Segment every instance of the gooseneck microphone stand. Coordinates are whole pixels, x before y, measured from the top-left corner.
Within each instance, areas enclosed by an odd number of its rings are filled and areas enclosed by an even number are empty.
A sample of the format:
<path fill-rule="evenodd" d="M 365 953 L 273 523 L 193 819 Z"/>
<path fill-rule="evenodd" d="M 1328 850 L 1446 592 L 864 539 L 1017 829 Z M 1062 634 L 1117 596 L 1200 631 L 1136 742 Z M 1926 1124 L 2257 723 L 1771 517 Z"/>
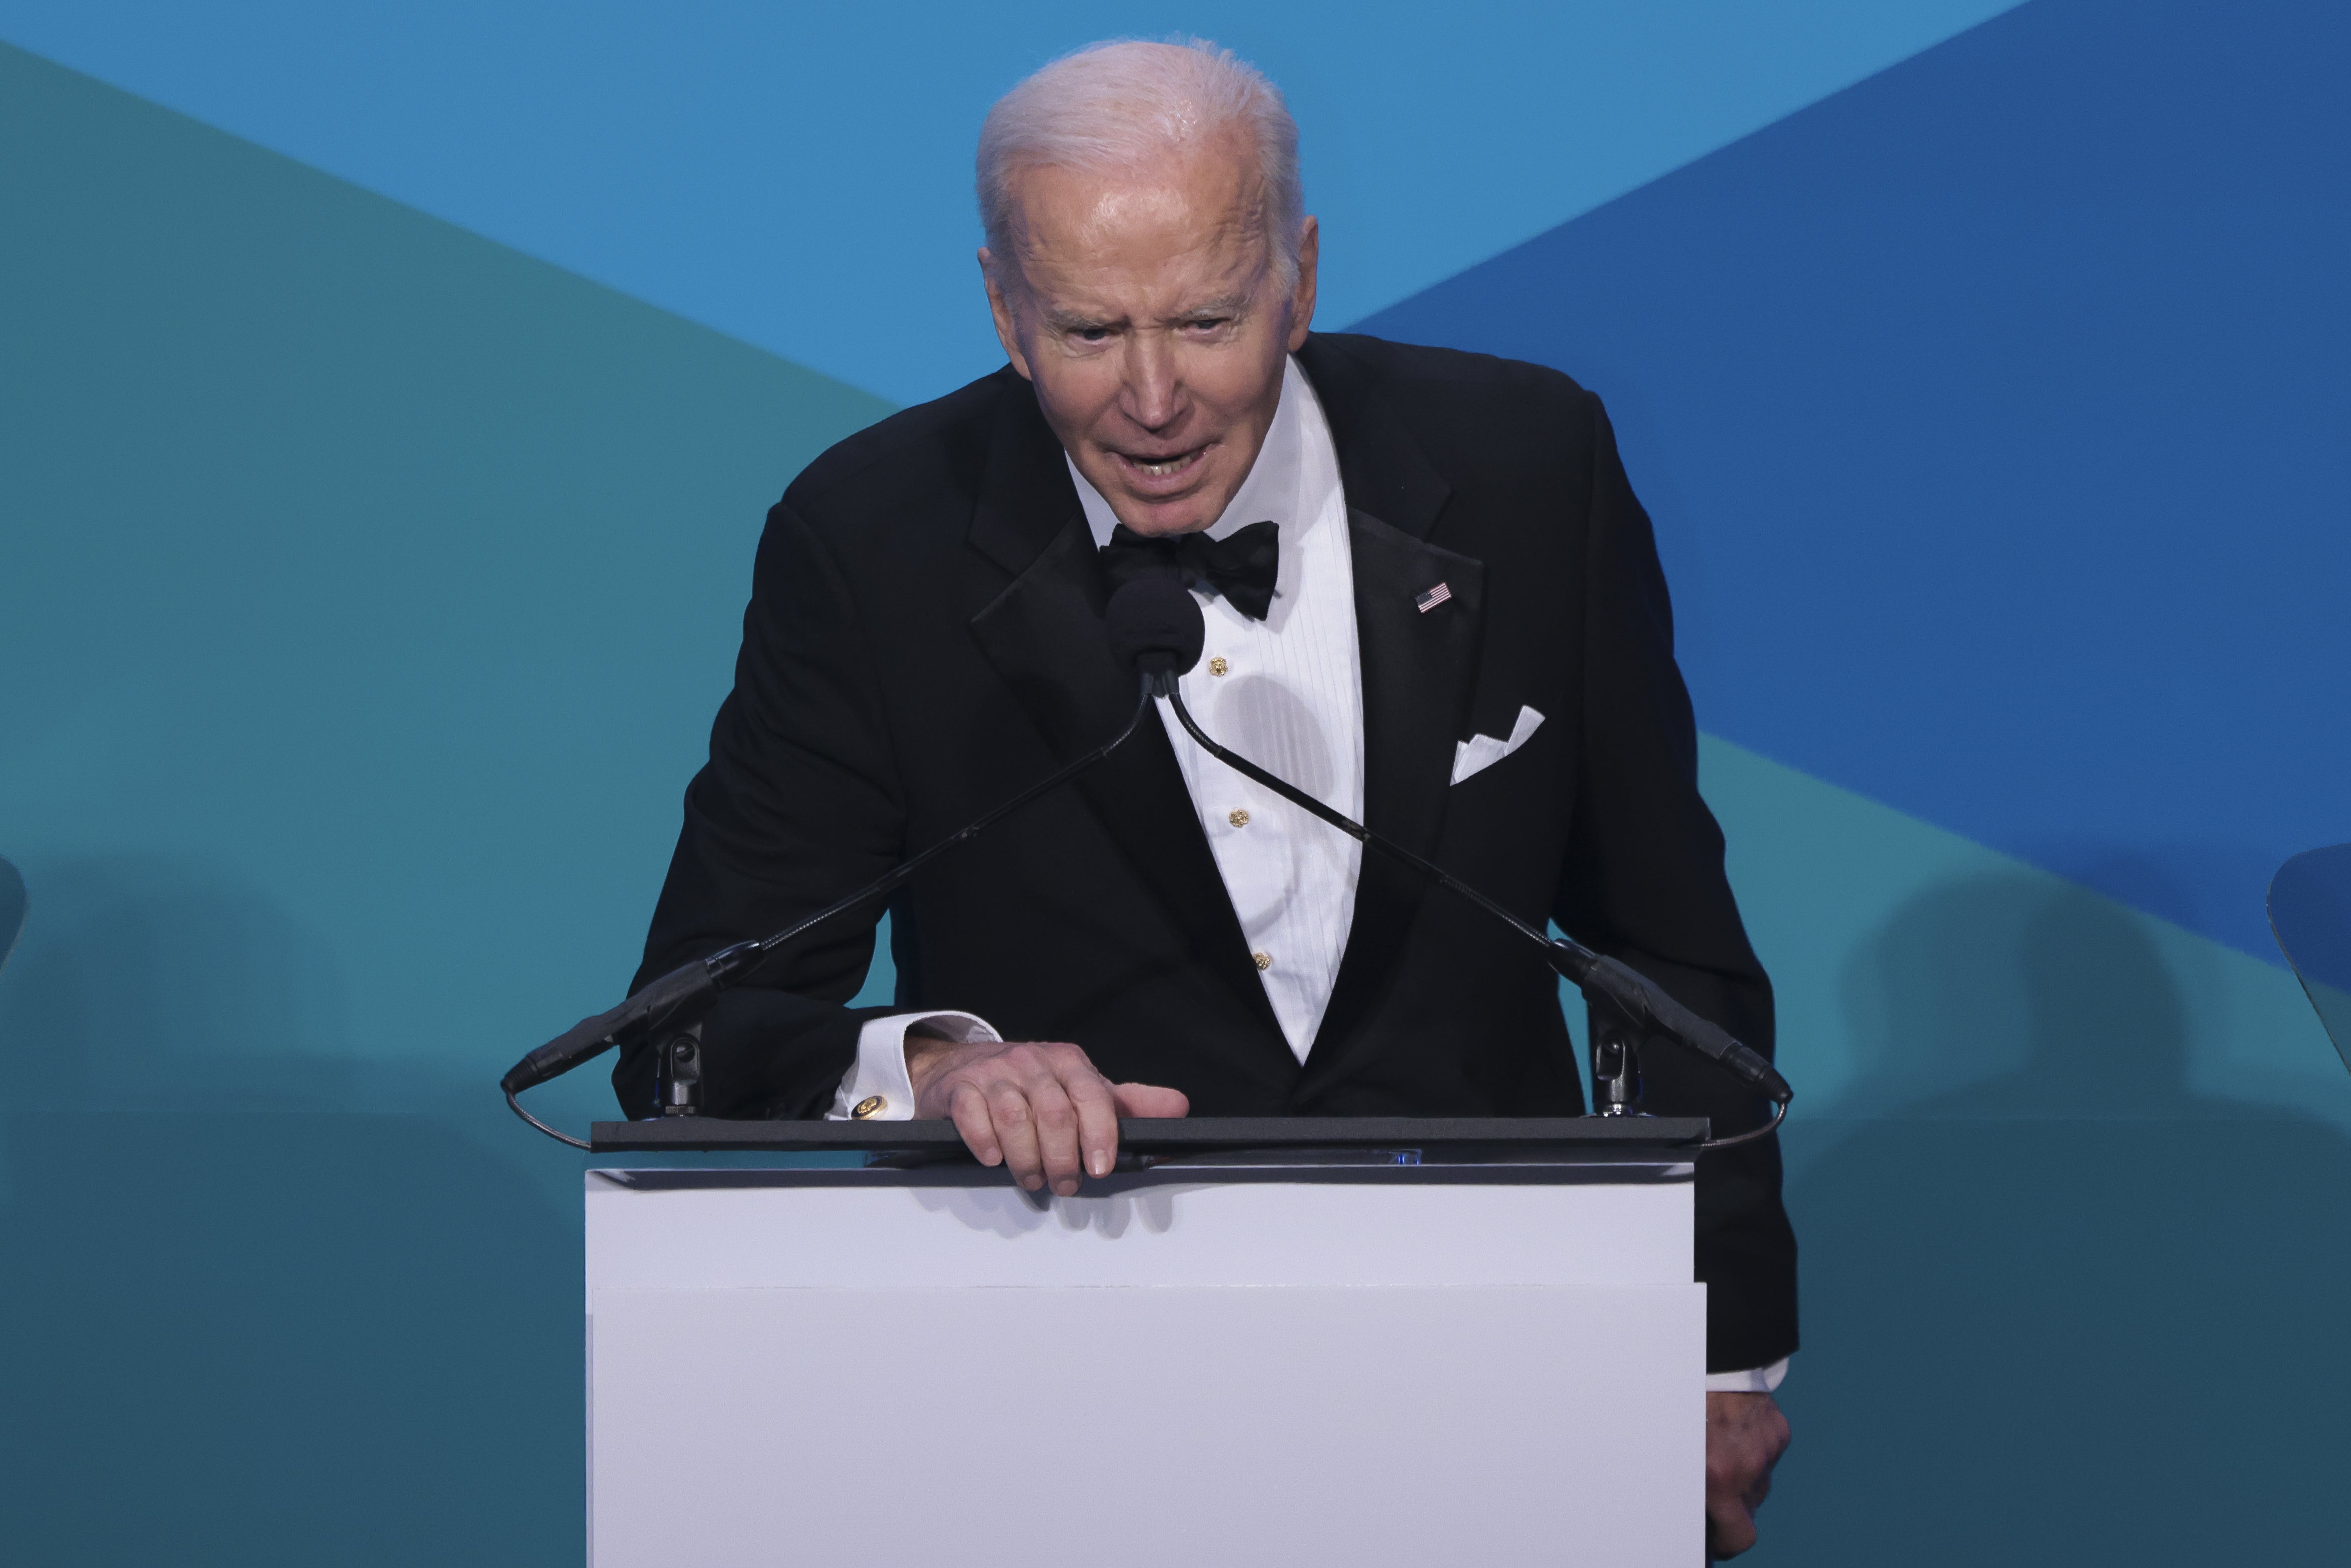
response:
<path fill-rule="evenodd" d="M 1714 1061 L 1763 1095 L 1774 1107 L 1771 1119 L 1760 1128 L 1705 1143 L 1706 1149 L 1724 1147 L 1765 1136 L 1783 1122 L 1793 1091 L 1770 1061 L 1679 1003 L 1632 968 L 1565 937 L 1552 938 L 1499 903 L 1425 859 L 1346 817 L 1211 738 L 1189 714 L 1177 689 L 1178 669 L 1166 667 L 1146 671 L 1146 690 L 1165 699 L 1187 733 L 1211 756 L 1341 831 L 1397 861 L 1502 922 L 1538 947 L 1553 971 L 1579 987 L 1589 1000 L 1606 1004 L 1595 1011 L 1593 1051 L 1594 1112 L 1604 1117 L 1639 1113 L 1639 1050 L 1643 1040 L 1660 1038 L 1677 1041 Z"/>
<path fill-rule="evenodd" d="M 1209 754 L 1324 822 L 1407 866 L 1475 905 L 1534 944 L 1554 972 L 1577 985 L 1594 1008 L 1594 1109 L 1604 1116 L 1637 1114 L 1640 1096 L 1637 1051 L 1647 1039 L 1671 1040 L 1715 1061 L 1771 1102 L 1774 1113 L 1763 1126 L 1703 1145 L 1719 1148 L 1769 1134 L 1782 1122 L 1793 1092 L 1770 1061 L 1687 1009 L 1629 967 L 1564 937 L 1554 940 L 1493 900 L 1426 860 L 1344 816 L 1212 739 L 1197 724 L 1182 701 L 1178 680 L 1196 664 L 1205 646 L 1205 616 L 1191 591 L 1173 574 L 1147 573 L 1123 584 L 1110 603 L 1110 636 L 1116 657 L 1142 672 L 1146 696 L 1165 698 L 1187 733 Z"/>
<path fill-rule="evenodd" d="M 1151 704 L 1147 686 L 1119 734 L 872 883 L 765 938 L 738 943 L 673 970 L 651 982 L 615 1009 L 587 1019 L 530 1053 L 503 1078 L 500 1085 L 514 1113 L 549 1136 L 584 1150 L 591 1145 L 540 1123 L 519 1104 L 518 1093 L 572 1070 L 604 1051 L 651 1035 L 656 1039 L 657 1102 L 663 1117 L 700 1114 L 701 1019 L 722 992 L 750 978 L 757 969 L 809 931 L 851 910 L 887 897 L 934 859 L 969 840 L 1110 755 L 1133 736 Z"/>

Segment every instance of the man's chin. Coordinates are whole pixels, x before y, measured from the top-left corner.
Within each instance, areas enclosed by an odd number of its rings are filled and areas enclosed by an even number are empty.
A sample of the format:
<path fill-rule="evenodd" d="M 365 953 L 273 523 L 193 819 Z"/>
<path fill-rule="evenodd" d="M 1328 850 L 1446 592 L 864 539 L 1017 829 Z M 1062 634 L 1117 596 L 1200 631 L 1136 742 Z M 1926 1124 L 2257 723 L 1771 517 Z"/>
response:
<path fill-rule="evenodd" d="M 1113 511 L 1119 514 L 1121 522 L 1134 534 L 1146 538 L 1166 537 L 1201 530 L 1212 525 L 1216 519 L 1214 515 L 1203 515 L 1198 508 L 1170 509 L 1161 508 L 1139 508 L 1131 502 L 1124 507 L 1114 507 Z"/>
<path fill-rule="evenodd" d="M 1175 495 L 1139 496 L 1124 486 L 1105 495 L 1122 523 L 1132 532 L 1145 537 L 1161 537 L 1196 531 L 1213 526 L 1223 507 L 1213 504 L 1211 486 L 1204 481 Z"/>

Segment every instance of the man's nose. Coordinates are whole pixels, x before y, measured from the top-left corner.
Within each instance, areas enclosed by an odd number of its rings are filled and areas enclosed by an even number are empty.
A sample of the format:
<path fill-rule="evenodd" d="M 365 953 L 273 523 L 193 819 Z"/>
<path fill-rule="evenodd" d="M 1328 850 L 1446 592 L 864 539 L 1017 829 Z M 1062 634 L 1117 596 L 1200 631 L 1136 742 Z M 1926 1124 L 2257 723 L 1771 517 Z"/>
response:
<path fill-rule="evenodd" d="M 1183 409 L 1175 345 L 1163 333 L 1139 332 L 1130 338 L 1124 387 L 1125 412 L 1137 424 L 1147 430 L 1162 430 L 1174 423 Z"/>

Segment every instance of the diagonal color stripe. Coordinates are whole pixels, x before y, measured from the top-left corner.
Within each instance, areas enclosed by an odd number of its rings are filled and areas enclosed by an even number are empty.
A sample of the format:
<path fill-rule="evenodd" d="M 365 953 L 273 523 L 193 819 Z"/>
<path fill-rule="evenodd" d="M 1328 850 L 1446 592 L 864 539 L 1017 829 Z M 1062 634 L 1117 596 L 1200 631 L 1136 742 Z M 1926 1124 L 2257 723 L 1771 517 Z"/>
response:
<path fill-rule="evenodd" d="M 1259 61 L 1290 95 L 1304 127 L 1310 198 L 1328 226 L 1325 320 L 1340 323 L 1397 298 L 2002 10 L 2010 0 L 1559 0 L 1541 5 L 1200 1 L 1176 11 L 1124 0 L 977 6 L 912 0 L 842 7 L 727 0 L 682 6 L 561 6 L 544 0 L 351 0 L 328 6 L 280 0 L 14 0 L 0 8 L 0 37 L 747 341 L 908 402 L 935 396 L 1000 362 L 977 285 L 970 157 L 980 119 L 994 98 L 1046 59 L 1102 37 L 1204 33 Z"/>

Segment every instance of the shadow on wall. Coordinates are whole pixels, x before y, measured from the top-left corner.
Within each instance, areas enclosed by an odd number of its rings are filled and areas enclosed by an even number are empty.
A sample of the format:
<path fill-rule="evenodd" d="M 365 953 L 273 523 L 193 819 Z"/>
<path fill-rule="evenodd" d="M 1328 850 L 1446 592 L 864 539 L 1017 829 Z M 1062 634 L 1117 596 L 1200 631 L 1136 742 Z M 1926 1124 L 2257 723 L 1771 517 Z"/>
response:
<path fill-rule="evenodd" d="M 2340 1552 L 2340 1522 L 2325 1504 L 2351 1451 L 2339 1414 L 2351 1401 L 2351 1367 L 2338 1348 L 2351 1309 L 2351 1140 L 2314 1119 L 2199 1097 L 2186 1083 L 2190 1023 L 2178 987 L 2139 925 L 2102 897 L 2019 876 L 1972 882 L 1928 893 L 1902 910 L 1846 972 L 1856 1036 L 1883 1053 L 1830 1119 L 1791 1129 L 1809 1148 L 1789 1196 L 1804 1249 L 1805 1344 L 1784 1394 L 1799 1435 L 1769 1521 L 1770 1561 L 1907 1563 L 2318 1562 Z"/>
<path fill-rule="evenodd" d="M 14 1088 L 0 1121 L 0 1534 L 15 1561 L 96 1564 L 551 1563 L 579 1559 L 581 1496 L 577 1230 L 519 1171 L 487 1155 L 466 1121 L 483 1113 L 478 1086 L 436 1083 L 400 1068 L 339 1063 L 332 1055 L 339 998 L 319 948 L 266 901 L 230 880 L 127 857 L 41 868 L 26 939 L 0 982 L 0 1067 Z"/>
<path fill-rule="evenodd" d="M 2169 967 L 2132 916 L 2104 896 L 2044 877 L 1998 874 L 1940 886 L 1905 905 L 1846 962 L 1840 985 L 1852 1036 L 1876 1053 L 1830 1113 L 1834 1120 L 1885 1117 L 2087 1117 L 2246 1114 L 2245 1108 L 2194 1100 L 2187 1087 L 2190 1015 L 2183 987 Z"/>

